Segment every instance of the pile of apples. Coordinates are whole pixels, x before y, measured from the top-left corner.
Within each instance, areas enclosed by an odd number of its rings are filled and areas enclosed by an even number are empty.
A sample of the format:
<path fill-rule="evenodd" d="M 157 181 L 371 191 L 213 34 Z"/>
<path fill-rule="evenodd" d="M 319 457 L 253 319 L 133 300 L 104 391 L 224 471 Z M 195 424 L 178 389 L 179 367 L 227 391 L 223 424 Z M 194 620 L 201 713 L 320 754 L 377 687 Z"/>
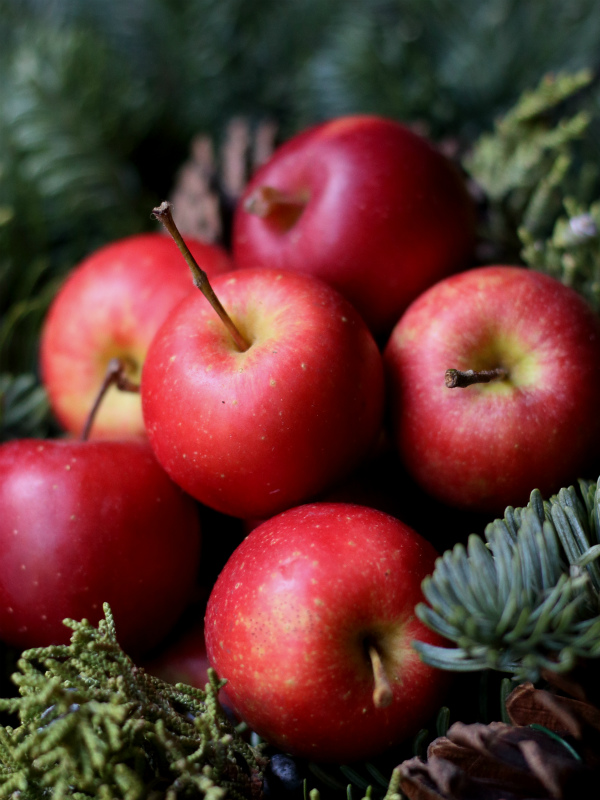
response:
<path fill-rule="evenodd" d="M 0 638 L 21 648 L 65 641 L 64 617 L 99 619 L 103 601 L 111 605 L 124 649 L 142 656 L 163 640 L 194 596 L 200 560 L 200 521 L 203 507 L 244 521 L 250 533 L 231 554 L 209 595 L 205 628 L 208 659 L 226 683 L 224 701 L 254 730 L 282 750 L 318 761 L 346 762 L 378 754 L 416 731 L 438 706 L 447 688 L 447 675 L 421 663 L 410 641 L 442 642 L 413 615 L 422 580 L 434 567 L 436 551 L 430 542 L 399 519 L 369 505 L 326 499 L 388 445 L 432 501 L 493 514 L 526 502 L 533 487 L 548 495 L 587 470 L 600 444 L 600 321 L 576 293 L 547 276 L 512 265 L 473 266 L 475 213 L 461 174 L 425 140 L 396 122 L 368 115 L 339 118 L 305 131 L 284 144 L 254 176 L 235 212 L 232 255 L 213 245 L 180 239 L 166 203 L 155 211 L 185 254 L 194 282 L 174 241 L 158 232 L 130 237 L 96 251 L 70 274 L 50 309 L 41 339 L 41 373 L 54 411 L 67 435 L 57 441 L 17 440 L 0 447 Z M 110 363 L 117 359 L 139 392 L 108 391 L 94 419 L 89 440 L 79 438 Z M 205 643 L 199 623 L 191 634 L 200 652 Z"/>

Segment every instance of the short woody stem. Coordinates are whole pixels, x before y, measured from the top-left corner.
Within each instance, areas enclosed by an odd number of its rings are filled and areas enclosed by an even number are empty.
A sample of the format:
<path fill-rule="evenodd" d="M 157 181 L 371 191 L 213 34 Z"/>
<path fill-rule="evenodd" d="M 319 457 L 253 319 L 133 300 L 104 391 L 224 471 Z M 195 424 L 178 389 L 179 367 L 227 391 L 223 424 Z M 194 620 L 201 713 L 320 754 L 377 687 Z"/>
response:
<path fill-rule="evenodd" d="M 159 206 L 153 209 L 153 213 L 171 235 L 177 245 L 192 273 L 194 285 L 201 291 L 227 328 L 237 348 L 242 352 L 248 350 L 250 346 L 233 322 L 216 295 L 210 284 L 206 273 L 200 268 L 183 239 L 173 219 L 170 204 L 165 201 Z"/>
<path fill-rule="evenodd" d="M 500 367 L 492 370 L 486 370 L 476 371 L 472 370 L 462 371 L 455 369 L 447 369 L 445 375 L 445 385 L 449 388 L 463 388 L 480 383 L 487 383 L 494 380 L 498 380 L 506 378 L 508 373 L 505 369 Z"/>
<path fill-rule="evenodd" d="M 296 211 L 299 216 L 306 204 L 306 200 L 302 197 L 290 194 L 269 186 L 259 186 L 247 197 L 244 203 L 244 209 L 248 212 L 256 215 L 262 218 L 268 217 L 275 212 L 284 209 L 291 211 Z"/>
<path fill-rule="evenodd" d="M 373 672 L 374 680 L 373 702 L 376 708 L 386 708 L 393 702 L 393 690 L 387 675 L 379 652 L 374 645 L 370 644 L 368 648 L 368 652 Z"/>
<path fill-rule="evenodd" d="M 131 381 L 126 372 L 127 368 L 125 362 L 118 358 L 114 358 L 109 361 L 105 375 L 99 391 L 96 397 L 93 405 L 89 413 L 80 437 L 82 441 L 86 441 L 89 437 L 97 412 L 109 388 L 114 385 L 120 390 L 130 392 L 138 393 L 140 389 L 139 385 Z"/>

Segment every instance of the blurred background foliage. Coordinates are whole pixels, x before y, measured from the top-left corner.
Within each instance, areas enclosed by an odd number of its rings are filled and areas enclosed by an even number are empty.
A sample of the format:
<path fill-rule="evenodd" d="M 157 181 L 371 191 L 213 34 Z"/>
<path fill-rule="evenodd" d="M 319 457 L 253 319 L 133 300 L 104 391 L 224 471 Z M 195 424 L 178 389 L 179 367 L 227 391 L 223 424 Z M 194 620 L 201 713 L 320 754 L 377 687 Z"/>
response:
<path fill-rule="evenodd" d="M 108 240 L 153 227 L 149 210 L 171 191 L 177 170 L 188 156 L 191 139 L 206 132 L 218 146 L 228 122 L 242 114 L 253 126 L 266 119 L 275 120 L 282 140 L 310 123 L 348 112 L 374 112 L 417 125 L 435 140 L 450 142 L 456 157 L 461 158 L 526 89 L 536 85 L 545 73 L 588 68 L 596 75 L 600 59 L 600 4 L 595 0 L 538 0 L 285 0 L 17 0 L 0 0 L 0 438 L 46 434 L 53 429 L 37 374 L 37 348 L 40 325 L 49 302 L 64 275 L 82 257 Z M 600 160 L 596 84 L 586 99 L 592 112 L 586 136 L 589 161 Z"/>

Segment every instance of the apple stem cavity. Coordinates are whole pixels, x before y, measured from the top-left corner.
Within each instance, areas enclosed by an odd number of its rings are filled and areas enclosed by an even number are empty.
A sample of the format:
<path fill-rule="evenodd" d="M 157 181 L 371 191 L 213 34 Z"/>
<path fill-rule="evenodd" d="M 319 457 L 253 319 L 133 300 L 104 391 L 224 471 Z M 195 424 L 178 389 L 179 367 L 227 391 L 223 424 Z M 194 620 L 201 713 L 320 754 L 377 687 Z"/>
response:
<path fill-rule="evenodd" d="M 373 703 L 377 709 L 387 708 L 393 702 L 393 691 L 379 652 L 373 644 L 368 644 L 368 652 L 374 677 Z"/>
<path fill-rule="evenodd" d="M 206 273 L 200 268 L 185 242 L 174 221 L 171 210 L 171 204 L 165 201 L 153 209 L 153 214 L 163 225 L 177 245 L 192 273 L 194 285 L 200 290 L 222 321 L 232 337 L 237 348 L 243 353 L 250 348 L 250 344 L 239 331 L 222 305 L 211 286 Z"/>
<path fill-rule="evenodd" d="M 127 364 L 124 359 L 116 358 L 112 358 L 108 363 L 106 372 L 102 384 L 87 418 L 80 437 L 81 441 L 86 441 L 89 437 L 97 412 L 109 388 L 114 385 L 121 391 L 136 393 L 140 392 L 140 386 L 132 381 L 127 374 Z"/>
<path fill-rule="evenodd" d="M 268 219 L 275 223 L 283 232 L 292 228 L 302 214 L 306 206 L 308 198 L 301 195 L 290 194 L 269 186 L 259 186 L 247 197 L 244 203 L 244 210 L 263 219 Z"/>
<path fill-rule="evenodd" d="M 483 383 L 487 383 L 494 380 L 500 380 L 506 378 L 508 374 L 506 369 L 499 367 L 491 370 L 478 370 L 480 371 L 471 370 L 463 371 L 455 369 L 448 369 L 445 373 L 445 385 L 449 388 L 464 388 L 476 384 Z"/>

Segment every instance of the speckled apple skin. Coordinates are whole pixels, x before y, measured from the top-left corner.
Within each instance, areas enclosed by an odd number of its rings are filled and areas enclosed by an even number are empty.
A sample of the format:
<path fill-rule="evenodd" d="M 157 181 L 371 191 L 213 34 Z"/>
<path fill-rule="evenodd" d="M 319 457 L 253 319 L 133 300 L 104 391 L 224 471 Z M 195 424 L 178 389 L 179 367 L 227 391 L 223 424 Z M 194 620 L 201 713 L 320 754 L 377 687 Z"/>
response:
<path fill-rule="evenodd" d="M 142 376 L 142 405 L 148 438 L 161 464 L 175 481 L 199 501 L 223 513 L 242 518 L 265 518 L 309 499 L 346 475 L 367 453 L 381 430 L 384 387 L 382 356 L 371 334 L 354 308 L 328 285 L 310 276 L 266 270 L 244 270 L 217 277 L 212 283 L 216 294 L 251 345 L 244 353 L 237 349 L 221 320 L 200 293 L 185 299 L 161 327 L 148 352 Z"/>
<path fill-rule="evenodd" d="M 320 503 L 297 507 L 272 518 L 255 529 L 234 552 L 219 577 L 209 599 L 205 621 L 205 633 L 209 659 L 220 676 L 228 680 L 225 691 L 234 709 L 256 732 L 283 751 L 318 761 L 347 762 L 370 757 L 414 734 L 437 708 L 447 684 L 447 675 L 424 664 L 410 645 L 414 638 L 441 645 L 443 641 L 415 618 L 414 607 L 422 598 L 420 586 L 424 577 L 432 572 L 436 553 L 429 543 L 397 519 L 370 508 L 348 504 Z M 376 643 L 393 686 L 394 699 L 389 707 L 376 709 L 372 699 L 374 679 L 364 642 Z"/>
<path fill-rule="evenodd" d="M 150 342 L 171 309 L 183 298 L 195 290 L 190 271 L 176 245 L 170 237 L 155 231 L 129 236 L 105 245 L 91 254 L 72 270 L 54 299 L 43 325 L 40 352 L 41 375 L 55 416 L 66 431 L 79 436 L 102 384 L 109 360 L 116 357 L 133 361 L 135 366 L 130 374 L 134 382 L 139 382 L 143 362 Z M 113 389 L 107 393 L 96 415 L 90 438 L 146 437 L 139 394 Z M 187 243 L 198 262 L 210 278 L 233 269 L 232 261 L 222 247 L 187 238 Z"/>
<path fill-rule="evenodd" d="M 0 447 L 0 639 L 21 648 L 67 643 L 72 632 L 61 623 L 65 617 L 77 620 L 85 618 L 95 625 L 104 615 L 102 605 L 108 602 L 114 615 L 119 643 L 132 655 L 150 650 L 167 634 L 192 596 L 200 554 L 200 529 L 195 503 L 176 486 L 159 466 L 146 441 L 114 441 L 42 440 L 28 439 L 9 442 Z"/>
<path fill-rule="evenodd" d="M 538 488 L 545 497 L 582 477 L 600 447 L 600 321 L 580 295 L 549 276 L 524 268 L 500 265 L 480 268 L 447 278 L 426 292 L 411 305 L 393 331 L 384 353 L 390 392 L 390 414 L 394 423 L 396 444 L 406 466 L 426 490 L 449 504 L 501 514 L 507 505 L 525 505 L 533 488 Z M 444 381 L 445 369 L 491 369 L 499 366 L 507 367 L 510 379 L 462 388 L 446 388 Z"/>
<path fill-rule="evenodd" d="M 283 144 L 252 178 L 235 210 L 233 236 L 234 261 L 240 268 L 253 268 L 260 265 L 312 274 L 328 282 L 353 303 L 377 336 L 387 336 L 409 303 L 434 282 L 470 264 L 474 242 L 474 207 L 459 171 L 426 140 L 395 121 L 372 115 L 349 115 L 307 129 Z M 283 227 L 246 210 L 246 201 L 258 187 L 265 186 L 306 199 L 302 214 L 291 227 Z"/>

